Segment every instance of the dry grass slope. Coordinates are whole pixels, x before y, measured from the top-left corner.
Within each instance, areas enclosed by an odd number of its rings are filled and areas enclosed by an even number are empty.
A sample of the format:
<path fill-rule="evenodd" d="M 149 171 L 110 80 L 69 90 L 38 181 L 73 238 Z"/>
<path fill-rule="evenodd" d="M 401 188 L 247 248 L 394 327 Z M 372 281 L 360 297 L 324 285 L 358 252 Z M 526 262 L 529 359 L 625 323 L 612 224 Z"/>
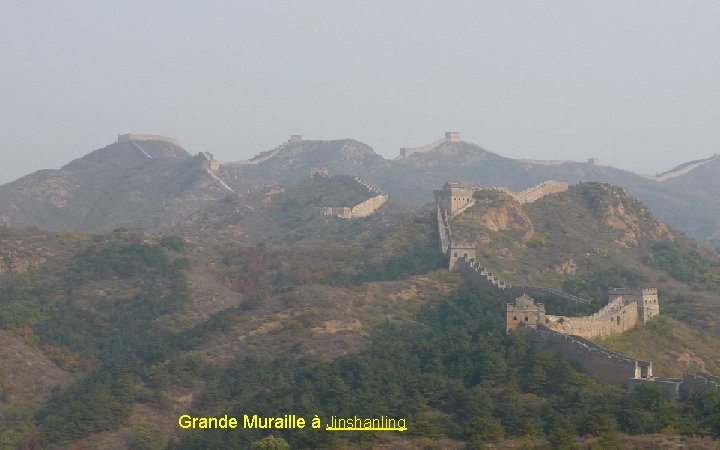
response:
<path fill-rule="evenodd" d="M 653 370 L 656 376 L 681 376 L 683 372 L 708 371 L 712 373 L 720 373 L 720 339 L 707 333 L 693 328 L 668 316 L 658 316 L 646 324 L 641 324 L 627 332 L 596 341 L 601 345 L 614 351 L 638 358 L 653 361 Z"/>

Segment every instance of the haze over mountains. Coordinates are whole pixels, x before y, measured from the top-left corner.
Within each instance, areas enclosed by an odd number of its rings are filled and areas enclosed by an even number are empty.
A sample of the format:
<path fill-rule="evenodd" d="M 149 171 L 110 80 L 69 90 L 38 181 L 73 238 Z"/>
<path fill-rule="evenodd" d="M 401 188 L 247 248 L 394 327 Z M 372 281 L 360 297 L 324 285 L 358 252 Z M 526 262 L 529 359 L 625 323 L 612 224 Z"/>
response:
<path fill-rule="evenodd" d="M 324 167 L 333 175 L 353 175 L 362 177 L 390 195 L 396 205 L 416 206 L 432 200 L 432 190 L 449 181 L 487 186 L 506 186 L 514 190 L 521 190 L 550 179 L 576 183 L 582 181 L 605 181 L 625 187 L 651 207 L 656 215 L 670 225 L 706 243 L 720 237 L 720 159 L 716 156 L 686 163 L 657 177 L 649 177 L 600 164 L 596 161 L 583 162 L 531 161 L 507 158 L 460 139 L 441 139 L 421 151 L 391 160 L 384 158 L 367 145 L 355 140 L 306 140 L 297 136 L 249 161 L 223 163 L 209 171 L 209 156 L 203 153 L 192 154 L 171 140 L 148 138 L 138 144 L 133 141 L 116 142 L 73 161 L 56 170 L 41 170 L 0 187 L 0 223 L 19 227 L 36 226 L 52 230 L 104 231 L 120 228 L 152 230 L 168 229 L 192 219 L 207 208 L 222 209 L 221 201 L 231 198 L 250 210 L 260 211 L 270 196 L 309 177 L 311 167 Z"/>

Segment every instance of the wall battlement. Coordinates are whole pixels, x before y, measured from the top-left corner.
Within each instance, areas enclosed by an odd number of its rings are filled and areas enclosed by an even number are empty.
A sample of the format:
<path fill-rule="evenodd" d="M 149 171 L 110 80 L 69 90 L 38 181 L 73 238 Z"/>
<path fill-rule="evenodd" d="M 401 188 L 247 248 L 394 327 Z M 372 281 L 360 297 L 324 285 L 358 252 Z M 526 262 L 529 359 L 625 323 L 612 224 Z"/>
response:
<path fill-rule="evenodd" d="M 532 298 L 526 295 L 519 296 L 514 303 L 507 303 L 506 324 L 506 331 L 509 332 L 521 325 L 542 326 L 555 332 L 587 338 L 606 337 L 626 331 L 636 326 L 643 314 L 640 302 L 632 297 L 626 297 L 610 294 L 610 299 L 608 304 L 592 315 L 583 317 L 574 317 L 547 315 L 543 304 L 534 302 Z M 659 314 L 659 304 L 658 307 L 653 316 Z M 654 289 L 648 289 L 649 293 Z"/>

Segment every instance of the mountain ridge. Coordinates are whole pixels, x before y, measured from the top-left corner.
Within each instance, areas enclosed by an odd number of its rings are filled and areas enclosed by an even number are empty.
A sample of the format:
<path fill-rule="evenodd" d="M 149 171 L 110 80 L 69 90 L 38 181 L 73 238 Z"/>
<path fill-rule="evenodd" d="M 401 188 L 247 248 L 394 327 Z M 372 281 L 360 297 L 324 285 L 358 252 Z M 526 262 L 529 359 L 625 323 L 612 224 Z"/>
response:
<path fill-rule="evenodd" d="M 332 174 L 360 176 L 390 195 L 393 200 L 414 206 L 427 202 L 433 188 L 451 180 L 466 184 L 481 184 L 485 186 L 506 186 L 518 192 L 547 180 L 575 183 L 582 181 L 601 181 L 623 186 L 647 203 L 656 214 L 671 225 L 707 242 L 720 238 L 720 185 L 720 159 L 715 156 L 682 164 L 654 178 L 600 164 L 596 159 L 587 162 L 527 161 L 504 157 L 475 144 L 463 141 L 456 135 L 434 142 L 427 150 L 411 152 L 395 159 L 387 159 L 362 142 L 352 139 L 306 140 L 296 134 L 275 149 L 260 153 L 251 160 L 219 163 L 208 153 L 193 156 L 170 138 L 137 135 L 141 140 L 124 139 L 69 162 L 61 168 L 39 171 L 0 186 L 0 224 L 70 230 L 105 231 L 120 227 L 139 229 L 158 229 L 171 227 L 195 213 L 230 195 L 243 199 L 274 185 L 287 187 L 306 179 L 314 166 L 326 169 Z M 204 164 L 215 164 L 212 170 Z"/>

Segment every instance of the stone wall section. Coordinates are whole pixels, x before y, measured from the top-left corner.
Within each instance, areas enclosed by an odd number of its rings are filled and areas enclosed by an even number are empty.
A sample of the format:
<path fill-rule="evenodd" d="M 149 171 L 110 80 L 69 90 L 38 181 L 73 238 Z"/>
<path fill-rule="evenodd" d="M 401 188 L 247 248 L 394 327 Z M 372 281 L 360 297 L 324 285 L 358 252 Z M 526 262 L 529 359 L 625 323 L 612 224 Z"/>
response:
<path fill-rule="evenodd" d="M 378 194 L 352 207 L 325 207 L 321 209 L 324 216 L 333 216 L 345 219 L 362 218 L 370 216 L 374 213 L 389 200 L 389 196 L 383 193 L 377 188 L 359 177 L 354 177 L 355 182 L 364 188 L 371 194 Z"/>
<path fill-rule="evenodd" d="M 568 360 L 575 366 L 601 383 L 613 384 L 626 386 L 629 379 L 652 379 L 652 362 L 632 358 L 606 349 L 586 339 L 576 336 L 568 335 L 539 327 L 534 327 L 523 325 L 519 328 L 530 340 L 540 343 L 545 347 Z"/>
<path fill-rule="evenodd" d="M 447 226 L 447 222 L 443 215 L 444 213 L 441 209 L 439 205 L 436 205 L 437 217 L 441 253 L 448 255 L 450 248 L 450 243 L 451 239 L 449 226 Z"/>
<path fill-rule="evenodd" d="M 440 139 L 424 146 L 418 147 L 404 147 L 400 149 L 400 154 L 398 158 L 406 158 L 414 154 L 430 152 L 438 148 L 445 143 L 446 143 L 446 139 Z"/>
<path fill-rule="evenodd" d="M 687 399 L 695 392 L 702 389 L 720 390 L 720 378 L 709 374 L 685 374 L 683 379 L 654 377 L 652 371 L 652 362 L 632 358 L 606 349 L 587 339 L 591 337 L 603 337 L 623 332 L 659 314 L 657 288 L 612 288 L 608 290 L 609 300 L 608 304 L 592 315 L 585 317 L 570 317 L 547 315 L 543 304 L 535 302 L 529 295 L 549 295 L 584 303 L 589 301 L 553 289 L 534 286 L 511 286 L 476 262 L 475 246 L 453 242 L 449 219 L 453 213 L 458 214 L 471 206 L 464 202 L 468 192 L 458 185 L 447 183 L 441 191 L 435 191 L 437 221 L 441 251 L 449 257 L 449 269 L 461 273 L 470 283 L 520 295 L 513 304 L 507 304 L 506 319 L 506 330 L 520 329 L 531 340 L 540 344 L 569 361 L 578 368 L 600 382 L 625 386 L 631 393 L 638 385 L 650 383 L 660 387 L 671 400 Z M 566 190 L 568 185 L 547 182 L 523 192 L 519 202 L 532 202 L 545 195 Z"/>
<path fill-rule="evenodd" d="M 416 147 L 404 147 L 400 149 L 399 155 L 396 159 L 406 158 L 414 154 L 425 153 L 432 151 L 447 143 L 457 143 L 461 142 L 461 133 L 456 131 L 445 132 L 444 138 L 434 141 L 424 146 Z"/>
<path fill-rule="evenodd" d="M 462 186 L 458 183 L 447 182 L 441 190 L 435 190 L 434 195 L 436 203 L 452 218 L 475 205 L 475 201 L 474 194 L 479 191 L 498 191 L 503 192 L 510 196 L 520 204 L 532 203 L 548 195 L 565 191 L 569 189 L 569 184 L 564 182 L 550 180 L 541 183 L 526 190 L 517 193 L 503 187 Z"/>
<path fill-rule="evenodd" d="M 292 135 L 288 140 L 282 143 L 275 148 L 271 151 L 263 156 L 256 156 L 254 159 L 237 161 L 227 164 L 230 165 L 256 165 L 264 162 L 274 157 L 282 151 L 286 147 L 291 144 L 302 143 L 302 136 L 298 135 Z"/>
<path fill-rule="evenodd" d="M 561 333 L 579 336 L 589 338 L 601 337 L 602 338 L 621 333 L 635 327 L 638 321 L 638 307 L 637 302 L 632 302 L 626 305 L 622 299 L 615 299 L 597 312 L 589 316 L 583 317 L 571 317 L 547 315 L 543 325 L 550 329 Z"/>
<path fill-rule="evenodd" d="M 614 334 L 619 334 L 636 326 L 638 322 L 638 301 L 628 298 L 610 296 L 610 302 L 591 316 L 575 317 L 549 315 L 545 314 L 544 305 L 536 302 L 524 293 L 515 300 L 515 304 L 507 303 L 506 331 L 510 331 L 521 325 L 541 325 L 550 330 L 564 334 L 578 336 L 589 339 L 600 337 L 604 338 Z M 528 315 L 540 317 L 537 322 L 528 322 Z"/>
<path fill-rule="evenodd" d="M 451 255 L 451 266 L 450 270 L 460 273 L 469 281 L 474 284 L 490 287 L 494 289 L 503 290 L 509 289 L 512 287 L 504 281 L 498 276 L 490 272 L 485 268 L 480 266 L 473 258 L 463 257 L 457 257 L 453 263 Z M 455 248 L 451 247 L 452 252 Z M 473 253 L 474 256 L 474 248 Z"/>
<path fill-rule="evenodd" d="M 351 208 L 351 218 L 361 218 L 366 217 L 372 214 L 389 200 L 389 196 L 385 194 L 381 194 L 371 198 Z"/>
<path fill-rule="evenodd" d="M 680 386 L 680 397 L 687 399 L 696 391 L 705 389 L 720 390 L 720 377 L 712 375 L 708 373 L 699 373 L 695 374 L 685 374 L 682 380 L 682 384 Z"/>
<path fill-rule="evenodd" d="M 556 193 L 567 191 L 569 187 L 569 183 L 551 180 L 541 183 L 526 190 L 516 193 L 509 191 L 505 192 L 521 204 L 532 203 L 545 196 Z"/>

